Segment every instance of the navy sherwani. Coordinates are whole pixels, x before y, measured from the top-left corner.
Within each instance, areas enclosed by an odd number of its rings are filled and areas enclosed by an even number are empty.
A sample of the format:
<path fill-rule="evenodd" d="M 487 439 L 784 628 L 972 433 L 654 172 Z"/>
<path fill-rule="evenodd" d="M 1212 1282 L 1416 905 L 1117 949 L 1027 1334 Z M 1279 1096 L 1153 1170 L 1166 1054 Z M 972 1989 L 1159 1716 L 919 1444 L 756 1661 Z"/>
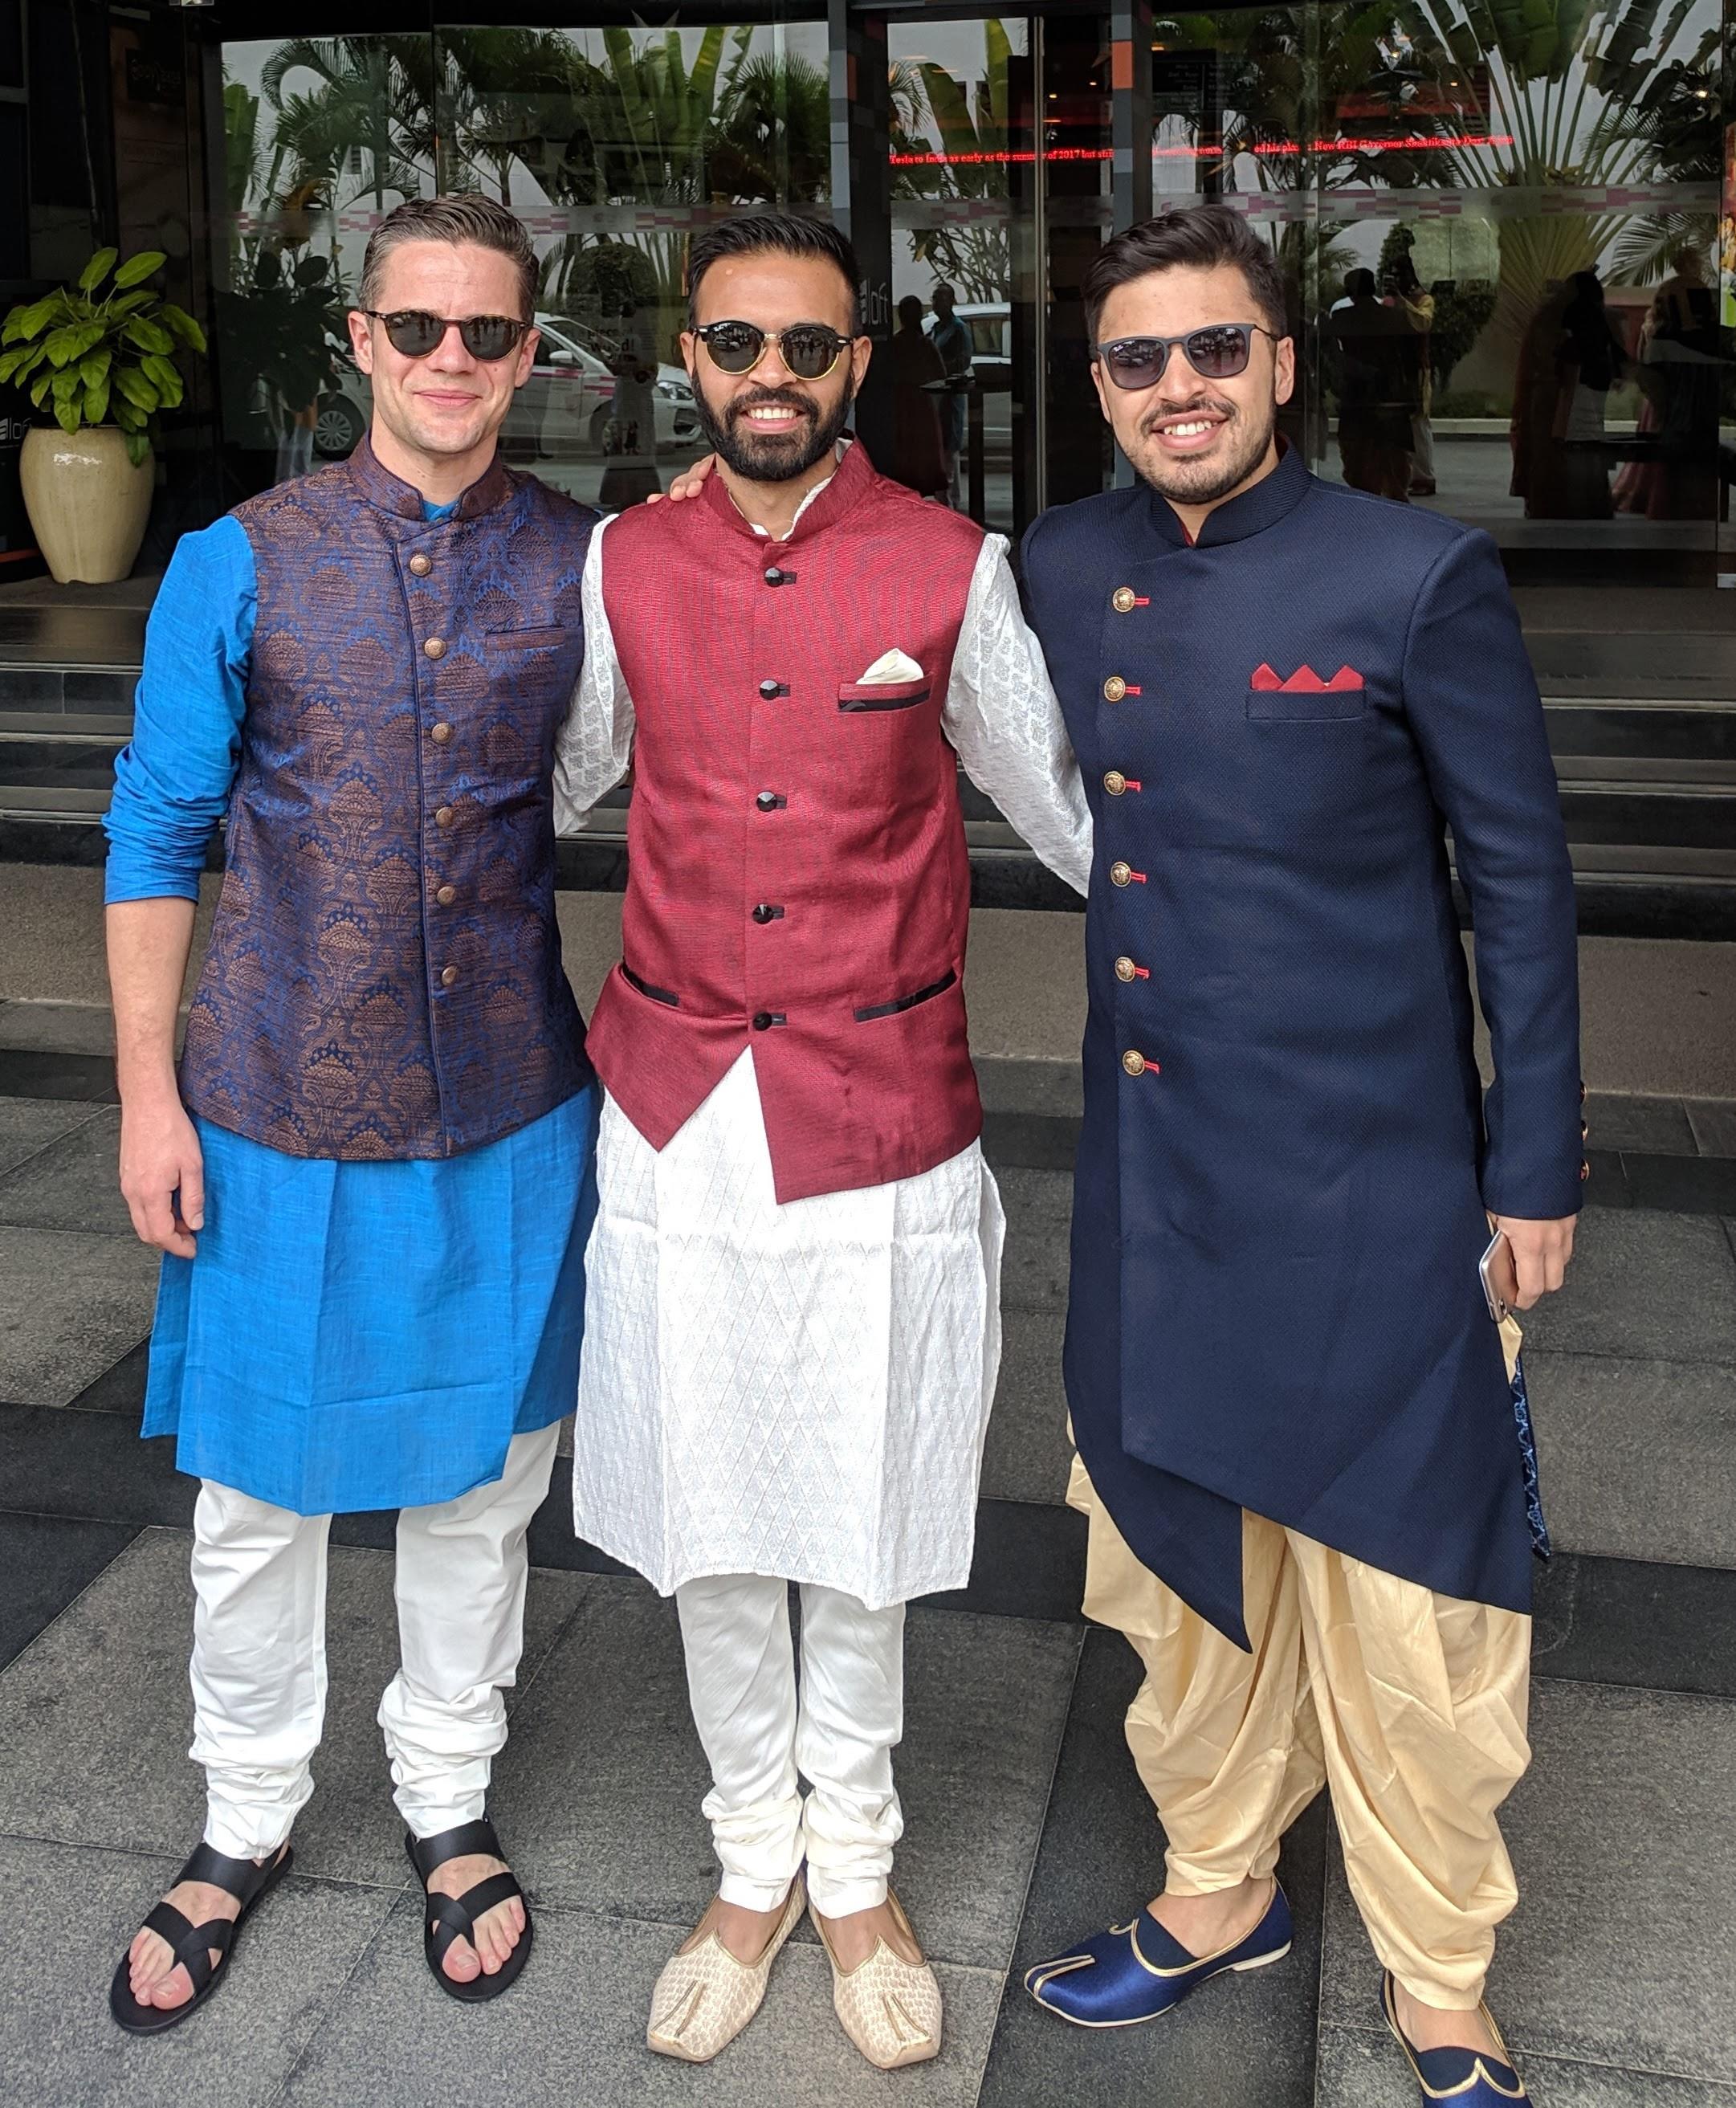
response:
<path fill-rule="evenodd" d="M 1169 506 L 1143 484 L 1047 511 L 1025 538 L 1030 606 L 1085 775 L 1097 840 L 1086 927 L 1089 999 L 1064 1376 L 1077 1443 L 1096 1489 L 1131 1547 L 1196 1610 L 1242 1645 L 1241 1509 L 1447 1595 L 1529 1610 L 1530 1543 L 1513 1402 L 1477 1273 L 1490 1212 L 1552 1219 L 1579 1209 L 1582 1171 L 1574 896 L 1540 701 L 1493 543 L 1449 519 L 1318 481 L 1289 450 L 1271 475 L 1210 514 L 1194 547 Z M 1473 1009 L 1449 883 L 1448 831 L 1475 921 L 1477 978 L 1497 1077 L 1485 1099 L 1473 1051 Z"/>

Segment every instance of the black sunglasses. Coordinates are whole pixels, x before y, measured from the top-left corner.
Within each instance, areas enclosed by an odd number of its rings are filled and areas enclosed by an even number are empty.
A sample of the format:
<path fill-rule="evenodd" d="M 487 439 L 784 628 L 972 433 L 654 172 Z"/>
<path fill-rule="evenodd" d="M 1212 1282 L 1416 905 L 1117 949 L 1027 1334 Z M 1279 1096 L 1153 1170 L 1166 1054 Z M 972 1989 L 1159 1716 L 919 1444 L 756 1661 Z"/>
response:
<path fill-rule="evenodd" d="M 761 360 L 768 345 L 776 345 L 785 368 L 796 378 L 811 381 L 823 378 L 833 370 L 854 340 L 818 323 L 798 323 L 782 331 L 767 331 L 740 321 L 722 320 L 695 329 L 692 333 L 704 344 L 711 363 L 725 373 L 736 377 L 750 373 Z"/>
<path fill-rule="evenodd" d="M 1259 324 L 1242 323 L 1209 326 L 1174 337 L 1137 336 L 1095 345 L 1091 350 L 1113 384 L 1124 390 L 1144 390 L 1155 385 L 1164 375 L 1172 348 L 1180 345 L 1190 365 L 1201 379 L 1221 381 L 1244 372 L 1250 361 L 1252 338 L 1256 331 L 1279 342 L 1278 336 Z"/>
<path fill-rule="evenodd" d="M 393 347 L 403 356 L 416 359 L 430 355 L 443 340 L 448 330 L 456 327 L 466 353 L 480 362 L 493 363 L 511 354 L 533 326 L 530 322 L 506 317 L 484 315 L 450 319 L 422 310 L 385 312 L 362 310 L 372 320 L 380 322 Z"/>

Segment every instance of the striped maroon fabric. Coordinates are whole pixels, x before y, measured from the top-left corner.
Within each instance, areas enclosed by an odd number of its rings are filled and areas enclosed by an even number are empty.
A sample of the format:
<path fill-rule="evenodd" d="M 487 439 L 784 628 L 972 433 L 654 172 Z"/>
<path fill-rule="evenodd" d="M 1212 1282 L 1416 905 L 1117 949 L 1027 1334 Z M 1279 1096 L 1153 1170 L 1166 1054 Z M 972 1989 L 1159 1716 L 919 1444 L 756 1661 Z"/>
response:
<path fill-rule="evenodd" d="M 588 1052 L 612 1096 L 654 1148 L 666 1145 L 751 1043 L 780 1202 L 915 1175 L 955 1155 L 980 1133 L 980 1103 L 968 1052 L 963 987 L 969 878 L 953 754 L 941 731 L 942 705 L 982 534 L 972 523 L 879 476 L 857 442 L 785 543 L 755 536 L 715 475 L 699 502 L 629 511 L 609 526 L 604 570 L 606 609 L 638 718 L 622 962 L 605 985 L 589 1030 Z M 920 665 L 920 681 L 863 687 L 858 677 L 894 647 Z"/>

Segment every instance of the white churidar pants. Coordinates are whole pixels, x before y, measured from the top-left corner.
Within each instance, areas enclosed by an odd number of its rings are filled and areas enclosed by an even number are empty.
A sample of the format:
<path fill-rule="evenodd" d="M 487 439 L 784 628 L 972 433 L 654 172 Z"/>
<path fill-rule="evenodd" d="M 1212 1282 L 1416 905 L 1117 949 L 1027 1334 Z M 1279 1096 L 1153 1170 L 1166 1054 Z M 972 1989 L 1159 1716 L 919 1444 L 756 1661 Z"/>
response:
<path fill-rule="evenodd" d="M 322 1733 L 327 1684 L 325 1629 L 329 1516 L 304 1517 L 206 1480 L 196 1502 L 191 1572 L 197 1600 L 191 1674 L 196 1722 L 191 1754 L 207 1772 L 207 1843 L 232 1857 L 263 1858 L 279 1848 L 313 1790 L 311 1763 Z M 548 1488 L 560 1435 L 558 1425 L 511 1439 L 501 1477 L 447 1502 L 401 1511 L 397 1528 L 395 1588 L 402 1662 L 378 1709 L 400 1813 L 414 1835 L 426 1837 L 483 1815 L 492 1759 L 506 1740 L 504 1691 L 513 1683 L 522 1647 L 528 1526 Z"/>
<path fill-rule="evenodd" d="M 902 1736 L 903 1604 L 870 1610 L 857 1598 L 819 1583 L 802 1586 L 802 1679 L 798 1697 L 786 1581 L 756 1575 L 730 1575 L 685 1581 L 675 1592 L 684 1640 L 691 1708 L 715 1782 L 703 1805 L 722 1868 L 722 1897 L 744 1908 L 767 1911 L 780 1903 L 805 1855 L 809 1893 L 823 1916 L 841 1917 L 883 1903 L 902 1817 L 893 1779 L 892 1752 Z M 804 1803 L 798 1775 L 812 1788 Z"/>

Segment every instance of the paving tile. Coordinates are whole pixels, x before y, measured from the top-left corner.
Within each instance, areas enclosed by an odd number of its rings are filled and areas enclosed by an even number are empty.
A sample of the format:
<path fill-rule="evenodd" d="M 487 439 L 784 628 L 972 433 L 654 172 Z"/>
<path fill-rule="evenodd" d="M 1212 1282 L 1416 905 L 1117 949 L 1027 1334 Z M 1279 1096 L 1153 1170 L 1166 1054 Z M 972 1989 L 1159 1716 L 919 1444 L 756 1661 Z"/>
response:
<path fill-rule="evenodd" d="M 1685 1101 L 1685 1110 L 1700 1155 L 1711 1157 L 1736 1157 L 1736 1099 L 1692 1099 Z"/>
<path fill-rule="evenodd" d="M 148 1333 L 154 1308 L 160 1256 L 130 1236 L 0 1226 L 0 1401 L 58 1407 L 70 1402 Z"/>
<path fill-rule="evenodd" d="M 1696 1156 L 1644 1156 L 1624 1151 L 1621 1160 L 1625 1183 L 1631 1205 L 1636 1208 L 1693 1214 L 1720 1214 L 1736 1209 L 1736 1157 L 1711 1155 Z"/>
<path fill-rule="evenodd" d="M 1064 2101 L 1086 2108 L 1126 2108 L 1130 2102 L 1185 2101 L 1231 2108 L 1302 2108 L 1311 2104 L 1325 1816 L 1322 1802 L 1306 1813 L 1288 1836 L 1280 1869 L 1296 1917 L 1295 1949 L 1283 1963 L 1208 1985 L 1170 2018 L 1150 2027 L 1108 2031 L 1073 2028 L 1039 2008 L 1022 1989 L 1023 1971 L 1091 1930 L 1127 1920 L 1162 1884 L 1163 1834 L 1124 1742 L 1122 1722 L 1141 1676 L 1136 1656 L 1119 1635 L 1095 1628 L 1087 1635 L 1040 1849 L 982 2097 L 983 2108 L 1042 2108 Z"/>
<path fill-rule="evenodd" d="M 1011 1169 L 1028 1169 L 1072 1173 L 1075 1164 L 1080 1128 L 1079 1119 L 1037 1114 L 985 1110 L 981 1143 L 985 1158 L 996 1173 Z"/>
<path fill-rule="evenodd" d="M 1567 1286 L 1526 1314 L 1527 1349 L 1736 1362 L 1736 1256 L 1713 1218 L 1643 1210 L 1616 1210 L 1593 1206 L 1581 1217 Z"/>
<path fill-rule="evenodd" d="M 0 1047 L 112 1058 L 115 1049 L 113 1013 L 108 1002 L 70 1002 L 18 998 L 0 1001 Z"/>
<path fill-rule="evenodd" d="M 1078 1624 L 1083 1590 L 1087 1529 L 1085 1518 L 1067 1507 L 1030 1502 L 987 1499 L 978 1501 L 972 1570 L 967 1587 L 961 1590 L 939 1592 L 922 1600 L 932 1606 L 998 1615 Z"/>
<path fill-rule="evenodd" d="M 443 1997 L 425 1972 L 415 1908 L 407 1903 L 369 1949 L 283 2092 L 286 2108 L 352 2108 L 361 2101 L 414 2102 L 417 2108 L 469 2108 L 494 2099 L 533 2108 L 881 2108 L 892 2097 L 927 2108 L 966 2108 L 974 2101 L 1001 1987 L 994 1973 L 939 1967 L 947 2015 L 941 2056 L 889 2079 L 870 2068 L 843 2035 L 831 2010 L 831 1975 L 816 1945 L 793 1942 L 774 1966 L 765 2004 L 748 2029 L 711 2065 L 695 2067 L 651 2054 L 643 2039 L 652 1986 L 680 1935 L 662 1926 L 540 1907 L 533 1957 L 519 1982 L 497 2003 L 465 2007 Z"/>
<path fill-rule="evenodd" d="M 80 1593 L 126 1546 L 137 1533 L 133 1525 L 33 1515 L 0 1514 L 0 1570 L 7 1578 L 0 1595 L 0 1666 L 9 1661 Z"/>
<path fill-rule="evenodd" d="M 1082 1074 L 1077 1058 L 1064 1061 L 978 1058 L 975 1065 L 984 1110 L 997 1113 L 1022 1113 L 1079 1120 L 1083 1110 Z"/>
<path fill-rule="evenodd" d="M 1064 1310 L 1067 1300 L 1073 1181 L 1068 1174 L 1055 1170 L 1010 1169 L 996 1174 L 1008 1223 L 1002 1276 L 1002 1304 L 1011 1309 Z"/>
<path fill-rule="evenodd" d="M 1057 1503 L 1064 1498 L 1072 1455 L 1060 1365 L 1065 1317 L 1061 1311 L 1008 1309 L 1003 1313 L 1003 1350 L 998 1388 L 988 1429 L 982 1475 L 982 1492 L 989 1498 Z"/>
<path fill-rule="evenodd" d="M 1597 1092 L 1588 1096 L 1583 1112 L 1592 1142 L 1600 1149 L 1693 1155 L 1698 1150 L 1688 1111 L 1679 1098 Z"/>
<path fill-rule="evenodd" d="M 146 1530 L 0 1678 L 0 1829 L 70 1842 L 185 1854 L 204 1827 L 203 1778 L 185 1754 L 193 1731 L 187 1672 L 193 1610 L 184 1533 Z M 409 1876 L 374 1714 L 397 1661 L 389 1555 L 340 1548 L 331 1553 L 328 1602 L 330 1692 L 325 1736 L 315 1767 L 317 1791 L 296 1824 L 297 1859 L 306 1874 L 399 1887 Z M 590 1585 L 581 1577 L 537 1573 L 529 1592 L 524 1682 L 527 1682 Z"/>
<path fill-rule="evenodd" d="M 699 1806 L 710 1781 L 690 1719 L 675 1610 L 641 1583 L 599 1579 L 525 1700 L 499 1774 L 495 1805 L 518 1850 L 527 1889 L 551 1903 L 669 1925 L 691 1925 L 716 1886 L 716 1865 Z M 897 1769 L 906 1827 L 895 1878 L 929 1951 L 940 1959 L 1000 1968 L 1010 1951 L 1065 1711 L 1079 1635 L 1067 1627 L 916 1608 L 908 1619 L 906 1729 Z"/>
<path fill-rule="evenodd" d="M 1736 1926 L 1729 1908 L 1736 1876 L 1736 1835 L 1728 1816 L 1736 1800 L 1736 1702 L 1540 1679 L 1533 1687 L 1531 1726 L 1535 1763 L 1503 1810 L 1503 1825 L 1521 1883 L 1521 1903 L 1500 1938 L 1490 2001 L 1516 2054 L 1532 2052 L 1707 2080 L 1727 2079 L 1736 2056 Z M 1337 1865 L 1329 1873 L 1326 1950 L 1320 1979 L 1322 2020 L 1357 2028 L 1377 2020 L 1378 1968 Z"/>
<path fill-rule="evenodd" d="M 1736 1570 L 1559 1553 L 1536 1573 L 1532 1654 L 1534 1673 L 1562 1679 L 1613 1683 L 1736 1699 Z"/>
<path fill-rule="evenodd" d="M 106 1056 L 70 1054 L 0 1044 L 0 1096 L 27 1096 L 107 1104 L 119 1103 L 113 1060 Z"/>
<path fill-rule="evenodd" d="M 83 1412 L 63 1408 L 0 1404 L 0 1442 L 4 1444 L 5 1471 L 0 1476 L 0 1508 L 56 1516 L 128 1520 L 137 1525 L 190 1528 L 198 1482 L 176 1470 L 173 1439 L 139 1439 L 137 1412 Z"/>
<path fill-rule="evenodd" d="M 7 1175 L 81 1124 L 98 1115 L 90 1106 L 62 1100 L 0 1097 L 0 1190 Z"/>
<path fill-rule="evenodd" d="M 1522 2076 L 1536 2108 L 1730 2108 L 1733 2091 L 1727 2086 L 1648 2071 L 1638 2072 L 1532 2055 L 1524 2057 Z M 1388 2108 L 1419 2098 L 1408 2065 L 1388 2033 L 1361 2032 L 1333 2026 L 1320 2030 L 1316 2108 Z"/>
<path fill-rule="evenodd" d="M 135 1427 L 140 1422 L 148 1377 L 151 1342 L 148 1338 L 140 1343 L 70 1402 L 71 1408 L 81 1411 L 97 1411 L 129 1415 Z"/>
<path fill-rule="evenodd" d="M 1550 1354 L 1527 1345 L 1525 1366 L 1536 1432 L 1543 1503 L 1554 1538 L 1563 1550 L 1695 1565 L 1736 1567 L 1736 1369 L 1713 1362 L 1630 1360 L 1617 1355 Z"/>
<path fill-rule="evenodd" d="M 0 1890 L 7 1898 L 9 1945 L 7 1995 L 0 2002 L 0 2064 L 7 2100 L 88 2108 L 263 2108 L 278 2099 L 281 2085 L 362 1951 L 389 1912 L 393 1898 L 376 1891 L 289 1877 L 249 1921 L 229 1967 L 234 1974 L 194 2018 L 159 2038 L 132 2038 L 115 2025 L 107 2010 L 107 1987 L 115 1964 L 179 1862 L 0 1837 Z"/>
<path fill-rule="evenodd" d="M 98 1232 L 133 1239 L 136 1235 L 117 1181 L 120 1111 L 116 1108 L 102 1108 L 0 1179 L 0 1223 L 19 1227 Z"/>

